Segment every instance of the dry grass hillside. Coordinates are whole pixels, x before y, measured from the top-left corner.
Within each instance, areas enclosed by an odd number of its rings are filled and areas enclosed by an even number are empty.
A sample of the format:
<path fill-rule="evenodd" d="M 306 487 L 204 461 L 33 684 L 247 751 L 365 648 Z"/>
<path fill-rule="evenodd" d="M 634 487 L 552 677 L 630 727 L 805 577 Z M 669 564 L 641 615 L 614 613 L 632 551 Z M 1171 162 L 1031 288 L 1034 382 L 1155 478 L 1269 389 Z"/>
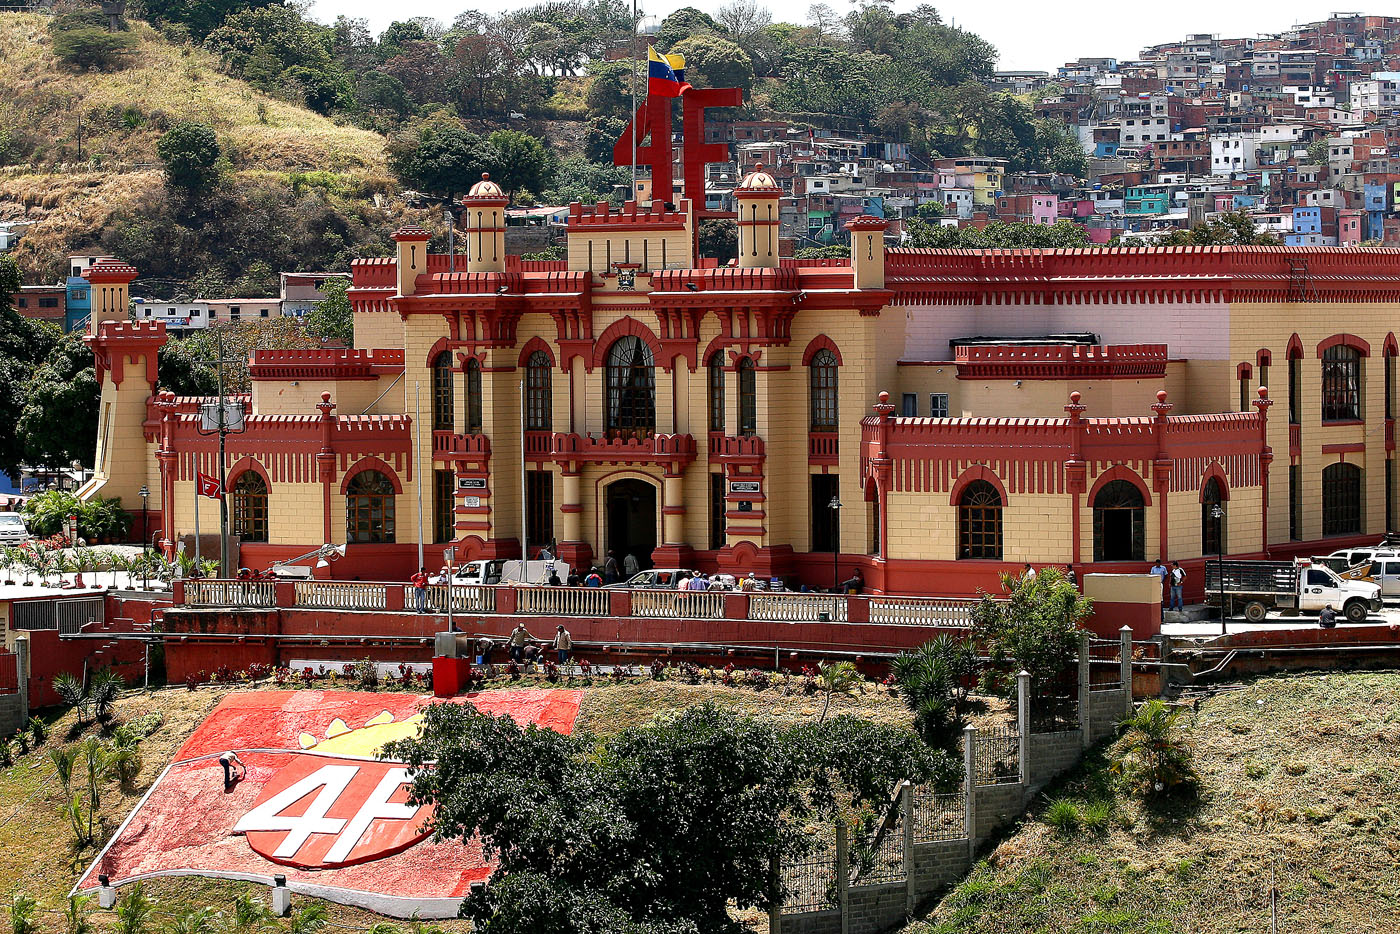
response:
<path fill-rule="evenodd" d="M 125 68 L 106 72 L 73 70 L 55 57 L 47 28 L 50 16 L 0 12 L 0 123 L 11 135 L 9 164 L 0 168 L 0 220 L 34 220 L 16 255 L 28 275 L 46 279 L 60 266 L 65 252 L 92 247 L 113 219 L 164 201 L 163 179 L 155 147 L 165 129 L 187 119 L 213 125 L 230 160 L 234 177 L 290 188 L 292 172 L 316 172 L 317 181 L 360 199 L 395 189 L 386 169 L 382 137 L 259 93 L 220 71 L 217 58 L 199 47 L 171 44 L 144 22 L 129 20 L 134 49 Z"/>
<path fill-rule="evenodd" d="M 1203 788 L 1200 803 L 1148 810 L 1117 792 L 1102 752 L 1037 803 L 1033 813 L 924 919 L 908 926 L 902 934 L 1226 934 L 1230 932 L 1381 932 L 1400 927 L 1400 888 L 1395 882 L 1400 859 L 1400 672 L 1267 678 L 1202 701 L 1191 726 Z M 1065 826 L 1066 813 L 1078 814 L 1077 826 Z"/>
<path fill-rule="evenodd" d="M 211 124 L 234 155 L 234 168 L 254 167 L 275 171 L 310 169 L 382 175 L 384 168 L 383 139 L 375 133 L 341 125 L 305 109 L 257 93 L 238 80 L 221 73 L 217 58 L 199 47 L 170 44 L 144 22 L 129 20 L 129 29 L 137 44 L 127 67 L 109 72 L 77 72 L 55 59 L 47 28 L 49 16 L 0 13 L 0 85 L 6 89 L 0 100 L 0 125 L 7 125 L 16 136 L 32 136 L 36 150 L 26 161 L 42 166 L 75 161 L 81 117 L 84 158 L 117 165 L 156 162 L 155 145 L 164 127 L 188 119 Z"/>

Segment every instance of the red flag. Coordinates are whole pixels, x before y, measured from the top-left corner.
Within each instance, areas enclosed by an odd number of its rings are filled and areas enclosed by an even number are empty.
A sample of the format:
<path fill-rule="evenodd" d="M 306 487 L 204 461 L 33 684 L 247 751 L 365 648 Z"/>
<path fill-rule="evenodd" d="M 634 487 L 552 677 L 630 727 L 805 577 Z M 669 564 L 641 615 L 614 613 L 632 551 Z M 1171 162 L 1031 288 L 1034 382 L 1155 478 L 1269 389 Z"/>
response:
<path fill-rule="evenodd" d="M 197 494 L 203 496 L 218 499 L 223 499 L 223 491 L 218 480 L 201 472 L 197 472 Z"/>

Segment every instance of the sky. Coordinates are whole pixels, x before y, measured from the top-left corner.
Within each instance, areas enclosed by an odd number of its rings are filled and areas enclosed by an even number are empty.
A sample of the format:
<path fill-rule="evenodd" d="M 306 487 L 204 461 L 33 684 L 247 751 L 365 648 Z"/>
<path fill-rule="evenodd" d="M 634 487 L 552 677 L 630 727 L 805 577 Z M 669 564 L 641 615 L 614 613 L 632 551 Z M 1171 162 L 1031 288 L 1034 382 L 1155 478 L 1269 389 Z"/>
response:
<path fill-rule="evenodd" d="M 1169 0 L 1153 3 L 1101 0 L 1056 3 L 1045 0 L 944 0 L 932 3 L 947 20 L 977 33 L 1000 51 L 999 70 L 1050 70 L 1082 56 L 1134 59 L 1142 46 L 1180 39 L 1189 33 L 1212 33 L 1228 38 L 1279 32 L 1295 24 L 1327 18 L 1332 8 L 1298 0 L 1277 0 L 1257 7 L 1251 2 L 1221 3 L 1216 0 Z M 531 4 L 504 0 L 479 0 L 473 7 L 463 0 L 408 0 L 390 5 L 378 0 L 315 0 L 311 10 L 315 18 L 328 23 L 340 14 L 368 19 L 376 34 L 394 20 L 427 15 L 448 23 L 467 8 L 494 13 Z M 662 17 L 676 8 L 691 5 L 710 11 L 725 0 L 643 0 L 642 14 Z M 775 20 L 806 22 L 810 0 L 770 0 L 768 5 Z M 899 0 L 893 5 L 897 13 L 920 5 L 916 0 Z M 839 14 L 851 8 L 848 0 L 826 0 Z M 1379 6 L 1362 12 L 1382 13 L 1392 12 Z"/>

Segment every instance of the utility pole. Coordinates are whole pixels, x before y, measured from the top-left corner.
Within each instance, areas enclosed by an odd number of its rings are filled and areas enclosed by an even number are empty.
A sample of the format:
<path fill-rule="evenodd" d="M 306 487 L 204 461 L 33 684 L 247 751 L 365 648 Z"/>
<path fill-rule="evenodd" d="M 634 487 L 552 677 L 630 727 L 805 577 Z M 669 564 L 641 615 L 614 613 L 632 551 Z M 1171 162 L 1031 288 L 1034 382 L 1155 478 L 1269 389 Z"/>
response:
<path fill-rule="evenodd" d="M 217 434 L 219 438 L 218 469 L 218 479 L 220 494 L 220 575 L 224 580 L 229 578 L 228 554 L 229 550 L 229 530 L 226 441 L 229 432 L 240 432 L 244 430 L 244 414 L 241 401 L 233 404 L 237 406 L 237 416 L 231 419 L 231 406 L 227 398 L 224 370 L 225 361 L 221 329 L 216 329 L 216 356 L 217 401 L 211 414 L 208 404 L 201 406 L 199 433 L 205 435 Z M 197 522 L 199 491 L 196 483 L 196 526 Z M 199 536 L 196 530 L 196 559 L 199 554 Z"/>
<path fill-rule="evenodd" d="M 638 0 L 633 0 L 633 15 L 632 56 L 629 60 L 632 111 L 633 117 L 631 132 L 631 199 L 635 201 L 637 197 L 637 146 L 640 129 L 637 124 L 637 60 L 640 56 L 638 37 L 640 22 L 638 4 Z"/>

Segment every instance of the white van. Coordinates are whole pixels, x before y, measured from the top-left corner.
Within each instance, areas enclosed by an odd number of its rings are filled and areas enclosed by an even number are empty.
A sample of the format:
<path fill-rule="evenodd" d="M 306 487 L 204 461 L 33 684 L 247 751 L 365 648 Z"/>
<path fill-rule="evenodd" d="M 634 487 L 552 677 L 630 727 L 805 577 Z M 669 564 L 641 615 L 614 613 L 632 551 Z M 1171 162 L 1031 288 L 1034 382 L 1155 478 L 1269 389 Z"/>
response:
<path fill-rule="evenodd" d="M 0 545 L 12 546 L 22 544 L 30 540 L 30 535 L 22 517 L 18 513 L 10 512 L 0 513 Z"/>

